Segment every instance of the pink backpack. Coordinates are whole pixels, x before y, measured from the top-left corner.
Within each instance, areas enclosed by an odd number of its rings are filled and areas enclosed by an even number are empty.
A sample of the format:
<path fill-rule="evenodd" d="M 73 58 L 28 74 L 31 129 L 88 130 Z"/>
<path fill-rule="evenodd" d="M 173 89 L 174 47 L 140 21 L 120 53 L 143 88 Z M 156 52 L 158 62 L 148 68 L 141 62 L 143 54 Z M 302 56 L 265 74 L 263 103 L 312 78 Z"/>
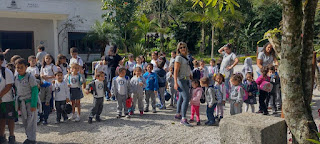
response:
<path fill-rule="evenodd" d="M 264 81 L 259 85 L 259 89 L 267 92 L 271 92 L 273 88 L 273 86 L 270 82 L 266 81 Z"/>
<path fill-rule="evenodd" d="M 240 87 L 243 88 L 243 89 L 245 93 L 244 98 L 243 96 L 243 101 L 247 100 L 249 95 L 249 93 L 241 86 L 239 87 L 238 88 L 238 92 L 240 92 Z"/>

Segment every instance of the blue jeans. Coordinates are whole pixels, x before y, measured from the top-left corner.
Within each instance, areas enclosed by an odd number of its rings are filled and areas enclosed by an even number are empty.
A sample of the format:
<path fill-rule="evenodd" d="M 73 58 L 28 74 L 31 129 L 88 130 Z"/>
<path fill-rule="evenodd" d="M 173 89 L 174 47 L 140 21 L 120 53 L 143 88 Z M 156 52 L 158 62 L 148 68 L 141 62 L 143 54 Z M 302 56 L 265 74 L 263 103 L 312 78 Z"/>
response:
<path fill-rule="evenodd" d="M 225 78 L 225 85 L 227 93 L 227 94 L 231 95 L 229 94 L 230 92 L 230 78 Z"/>
<path fill-rule="evenodd" d="M 215 123 L 214 110 L 217 104 L 216 102 L 211 108 L 207 107 L 209 106 L 207 105 L 206 115 L 207 114 L 208 121 L 212 123 Z"/>
<path fill-rule="evenodd" d="M 111 89 L 111 85 L 112 85 L 110 81 L 109 81 L 107 86 L 109 89 L 110 91 Z M 109 94 L 106 90 L 106 96 L 105 97 L 106 99 L 110 99 Z"/>
<path fill-rule="evenodd" d="M 40 119 L 43 120 L 47 120 L 49 116 L 51 108 L 50 109 L 50 104 L 49 106 L 45 105 L 45 102 L 42 102 L 42 113 L 39 113 Z"/>
<path fill-rule="evenodd" d="M 182 118 L 186 118 L 186 114 L 188 107 L 189 102 L 190 100 L 189 83 L 190 83 L 188 79 L 178 79 L 178 82 L 177 80 L 179 87 L 179 98 L 177 104 L 177 113 L 180 114 L 181 112 Z"/>

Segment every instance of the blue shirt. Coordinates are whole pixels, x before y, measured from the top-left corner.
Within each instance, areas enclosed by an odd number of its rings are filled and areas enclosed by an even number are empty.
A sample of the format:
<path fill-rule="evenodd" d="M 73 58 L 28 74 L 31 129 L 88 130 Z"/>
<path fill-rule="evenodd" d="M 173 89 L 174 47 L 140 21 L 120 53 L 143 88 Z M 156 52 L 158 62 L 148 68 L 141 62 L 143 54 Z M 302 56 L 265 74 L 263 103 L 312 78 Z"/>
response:
<path fill-rule="evenodd" d="M 158 78 L 157 74 L 153 73 L 146 72 L 143 76 L 146 80 L 146 85 L 145 90 L 147 90 L 158 91 L 159 87 L 158 82 Z"/>

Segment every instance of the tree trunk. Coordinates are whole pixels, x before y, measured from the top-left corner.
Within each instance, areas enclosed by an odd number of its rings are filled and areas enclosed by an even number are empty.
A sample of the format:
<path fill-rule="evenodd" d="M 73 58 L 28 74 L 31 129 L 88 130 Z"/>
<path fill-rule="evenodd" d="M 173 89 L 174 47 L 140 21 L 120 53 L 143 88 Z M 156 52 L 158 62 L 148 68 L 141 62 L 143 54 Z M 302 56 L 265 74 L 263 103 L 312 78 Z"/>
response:
<path fill-rule="evenodd" d="M 201 43 L 200 50 L 200 54 L 204 54 L 205 46 L 205 34 L 204 23 L 202 23 L 201 30 Z"/>
<path fill-rule="evenodd" d="M 212 31 L 211 44 L 211 60 L 214 56 L 213 57 L 214 54 L 214 30 L 215 28 L 213 24 L 212 26 Z"/>
<path fill-rule="evenodd" d="M 283 100 L 283 112 L 288 126 L 298 143 L 311 143 L 305 139 L 317 139 L 317 135 L 316 133 L 317 129 L 312 117 L 311 108 L 309 102 L 304 98 L 311 93 L 305 91 L 304 85 L 311 85 L 310 80 L 304 81 L 305 76 L 303 71 L 307 72 L 311 70 L 311 66 L 302 66 L 304 64 L 311 65 L 311 61 L 306 61 L 306 59 L 303 59 L 302 53 L 303 49 L 301 44 L 302 40 L 301 36 L 302 32 L 301 28 L 302 28 L 303 13 L 302 12 L 302 0 L 282 0 L 283 10 L 282 14 L 283 20 L 283 31 L 281 45 L 281 53 L 280 70 L 281 84 Z M 312 55 L 312 53 L 308 53 L 307 56 Z M 308 69 L 303 70 L 304 67 Z"/>

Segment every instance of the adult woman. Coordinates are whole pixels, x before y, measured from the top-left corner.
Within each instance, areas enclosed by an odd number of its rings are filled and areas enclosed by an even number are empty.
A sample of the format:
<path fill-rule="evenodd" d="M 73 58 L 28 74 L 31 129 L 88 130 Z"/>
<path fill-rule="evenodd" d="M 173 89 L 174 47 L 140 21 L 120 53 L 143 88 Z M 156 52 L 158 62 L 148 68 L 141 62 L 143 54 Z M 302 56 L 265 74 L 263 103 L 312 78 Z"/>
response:
<path fill-rule="evenodd" d="M 257 67 L 258 65 L 257 73 L 259 77 L 261 75 L 261 71 L 262 67 L 275 64 L 275 66 L 278 66 L 278 61 L 275 55 L 275 52 L 271 44 L 269 43 L 268 43 L 264 45 L 262 52 L 259 52 L 257 60 Z"/>
<path fill-rule="evenodd" d="M 223 57 L 220 67 L 220 73 L 225 75 L 226 88 L 228 92 L 229 89 L 229 84 L 230 78 L 233 73 L 233 68 L 237 65 L 239 61 L 235 54 L 231 51 L 232 46 L 231 44 L 227 44 L 222 47 L 217 51 L 224 56 Z"/>
<path fill-rule="evenodd" d="M 116 45 L 114 45 L 110 47 L 108 54 L 109 55 L 105 57 L 108 62 L 108 67 L 110 67 L 111 75 L 111 80 L 109 86 L 110 89 L 111 87 L 113 77 L 115 77 L 116 68 L 118 67 L 120 61 L 123 60 L 124 62 L 124 59 L 120 56 L 117 54 L 118 50 Z M 111 99 L 109 97 L 107 93 L 106 99 L 109 100 Z M 113 100 L 116 100 L 114 99 L 116 98 L 112 97 Z"/>
<path fill-rule="evenodd" d="M 179 91 L 179 98 L 177 104 L 177 113 L 175 117 L 177 119 L 181 119 L 180 123 L 186 126 L 191 126 L 187 121 L 186 117 L 186 113 L 188 108 L 188 104 L 190 99 L 189 87 L 189 83 L 191 72 L 190 66 L 189 66 L 187 57 L 188 53 L 187 44 L 183 42 L 179 42 L 177 46 L 177 50 L 178 56 L 176 56 L 174 67 L 174 79 L 175 85 L 174 83 L 174 88 Z"/>

